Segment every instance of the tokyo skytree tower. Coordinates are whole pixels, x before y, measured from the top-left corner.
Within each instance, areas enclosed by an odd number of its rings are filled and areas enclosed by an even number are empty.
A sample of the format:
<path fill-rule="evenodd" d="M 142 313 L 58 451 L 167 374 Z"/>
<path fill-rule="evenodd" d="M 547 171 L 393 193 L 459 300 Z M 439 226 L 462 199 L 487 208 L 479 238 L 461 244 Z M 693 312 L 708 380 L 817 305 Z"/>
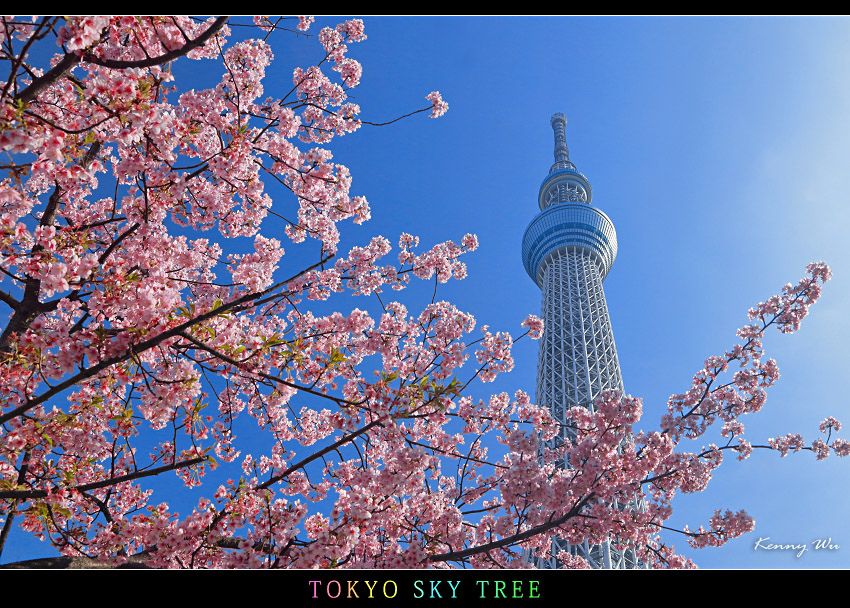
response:
<path fill-rule="evenodd" d="M 576 406 L 592 408 L 594 400 L 603 390 L 614 389 L 624 392 L 623 383 L 608 310 L 602 284 L 613 264 L 617 251 L 616 233 L 612 222 L 604 212 L 591 205 L 592 191 L 589 181 L 570 160 L 565 135 L 566 117 L 557 112 L 551 119 L 555 143 L 554 162 L 540 188 L 538 200 L 541 211 L 530 223 L 523 237 L 522 256 L 525 269 L 542 291 L 542 312 L 545 328 L 539 349 L 536 389 L 537 403 L 548 407 L 556 420 L 564 424 L 566 411 Z M 534 557 L 535 566 L 542 568 L 559 568 L 559 561 L 554 557 L 561 549 L 586 559 L 592 568 L 640 568 L 633 550 L 617 551 L 609 541 L 596 545 L 570 545 L 560 539 L 554 539 L 550 555 Z M 551 444 L 555 447 L 572 438 L 563 425 L 561 433 Z M 636 503 L 624 508 L 636 508 Z"/>

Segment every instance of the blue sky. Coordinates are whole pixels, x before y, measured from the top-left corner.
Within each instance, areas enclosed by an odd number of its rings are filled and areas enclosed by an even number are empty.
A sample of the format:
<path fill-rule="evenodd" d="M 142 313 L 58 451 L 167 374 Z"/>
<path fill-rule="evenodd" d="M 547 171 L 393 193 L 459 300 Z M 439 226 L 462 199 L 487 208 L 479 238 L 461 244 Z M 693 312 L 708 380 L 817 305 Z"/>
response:
<path fill-rule="evenodd" d="M 753 444 L 797 430 L 810 442 L 820 421 L 831 414 L 850 426 L 844 380 L 850 331 L 845 311 L 850 283 L 847 237 L 850 190 L 850 20 L 843 18 L 365 17 L 367 40 L 351 46 L 350 55 L 363 63 L 363 83 L 353 94 L 364 119 L 380 123 L 428 104 L 423 96 L 438 89 L 451 107 L 446 117 L 434 121 L 421 114 L 386 127 L 367 127 L 332 144 L 336 161 L 351 167 L 354 193 L 368 197 L 374 218 L 362 226 L 343 226 L 343 251 L 381 233 L 395 244 L 401 231 L 419 235 L 424 246 L 476 232 L 482 246 L 467 258 L 469 279 L 440 286 L 438 296 L 475 315 L 479 324 L 518 334 L 525 315 L 540 312 L 541 293 L 522 268 L 520 246 L 523 231 L 537 212 L 536 193 L 552 162 L 551 114 L 565 112 L 570 158 L 593 184 L 593 202 L 614 220 L 620 253 L 604 285 L 627 392 L 644 398 L 643 429 L 655 429 L 670 394 L 686 389 L 705 358 L 730 348 L 749 308 L 802 277 L 807 262 L 825 260 L 835 273 L 798 335 L 770 334 L 765 341 L 767 355 L 777 359 L 782 375 L 761 413 L 744 420 Z M 850 523 L 846 516 L 850 462 L 832 457 L 820 463 L 809 452 L 786 456 L 758 451 L 748 461 L 727 460 L 705 493 L 680 498 L 670 525 L 705 524 L 715 509 L 746 509 L 756 520 L 756 531 L 717 550 L 692 551 L 673 534 L 667 537 L 704 568 L 850 568 Z M 317 41 L 283 35 L 275 39 L 275 67 L 267 74 L 267 92 L 288 87 L 294 65 L 309 66 L 321 57 Z M 475 396 L 522 388 L 533 395 L 538 343 L 523 340 L 515 347 L 516 371 L 489 385 L 476 384 Z M 431 283 L 400 295 L 413 311 L 430 301 Z M 808 544 L 807 552 L 754 550 L 760 536 L 776 544 Z M 815 551 L 813 541 L 829 537 L 840 549 Z M 333 304 L 344 312 L 365 303 L 345 299 Z M 19 559 L 11 538 L 2 561 Z M 318 17 L 311 33 L 340 19 Z M 283 264 L 301 254 L 290 244 Z"/>

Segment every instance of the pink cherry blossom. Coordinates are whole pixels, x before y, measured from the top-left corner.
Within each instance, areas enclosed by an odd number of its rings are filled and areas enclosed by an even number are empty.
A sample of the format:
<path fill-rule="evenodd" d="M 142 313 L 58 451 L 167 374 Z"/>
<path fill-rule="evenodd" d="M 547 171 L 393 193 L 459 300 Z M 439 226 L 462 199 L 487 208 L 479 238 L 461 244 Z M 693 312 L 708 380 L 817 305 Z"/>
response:
<path fill-rule="evenodd" d="M 433 91 L 425 97 L 432 103 L 430 117 L 433 118 L 437 118 L 443 116 L 448 110 L 448 103 L 443 100 L 440 93 L 437 91 Z"/>
<path fill-rule="evenodd" d="M 306 31 L 315 20 L 314 16 L 298 16 L 299 23 L 297 29 L 301 31 Z"/>
<path fill-rule="evenodd" d="M 750 323 L 738 331 L 739 343 L 711 357 L 669 401 L 658 430 L 640 430 L 645 405 L 636 397 L 606 390 L 588 407 L 570 408 L 563 421 L 520 389 L 476 398 L 470 393 L 514 368 L 514 342 L 540 338 L 545 326 L 535 314 L 524 318 L 520 337 L 477 323 L 473 315 L 434 295 L 418 308 L 393 296 L 419 278 L 436 285 L 467 277 L 466 257 L 480 246 L 474 234 L 431 244 L 412 234 L 374 236 L 343 250 L 340 231 L 369 220 L 373 210 L 331 148 L 336 137 L 358 137 L 361 109 L 348 98 L 365 71 L 353 55 L 366 36 L 363 20 L 354 19 L 303 37 L 314 17 L 248 19 L 257 36 L 232 42 L 227 17 L 82 16 L 3 19 L 0 42 L 19 55 L 0 104 L 0 148 L 5 158 L 0 181 L 0 267 L 13 286 L 0 294 L 9 314 L 0 341 L 0 516 L 71 557 L 91 556 L 112 566 L 134 559 L 158 568 L 413 568 L 454 566 L 526 568 L 529 553 L 546 554 L 555 535 L 575 544 L 607 539 L 655 568 L 693 567 L 659 538 L 677 494 L 704 491 L 729 452 L 744 460 L 756 449 L 847 456 L 850 450 L 834 417 L 820 423 L 821 437 L 807 443 L 800 432 L 752 443 L 741 419 L 765 407 L 767 392 L 779 377 L 778 364 L 764 355 L 762 339 L 770 325 L 787 334 L 797 330 L 832 273 L 824 263 L 809 264 L 805 278 L 750 310 Z M 718 546 L 753 529 L 748 513 L 717 510 L 707 523 L 680 531 L 694 547 Z M 270 40 L 275 35 L 292 35 L 316 52 L 316 65 L 283 68 Z M 211 63 L 219 75 L 201 87 L 170 62 Z M 153 476 L 173 476 L 193 499 L 177 509 L 165 484 L 150 484 Z M 316 257 L 300 265 L 284 240 L 313 243 Z M 702 438 L 715 423 L 724 441 L 695 449 L 682 440 Z M 430 117 L 442 116 L 449 107 L 436 90 L 426 96 Z M 556 556 L 565 567 L 587 568 L 587 562 L 564 551 Z M 291 91 L 274 96 L 281 74 L 291 75 Z M 644 494 L 645 509 L 619 509 L 637 494 Z M 361 299 L 334 308 L 341 294 Z M 270 216 L 287 226 L 275 231 Z"/>

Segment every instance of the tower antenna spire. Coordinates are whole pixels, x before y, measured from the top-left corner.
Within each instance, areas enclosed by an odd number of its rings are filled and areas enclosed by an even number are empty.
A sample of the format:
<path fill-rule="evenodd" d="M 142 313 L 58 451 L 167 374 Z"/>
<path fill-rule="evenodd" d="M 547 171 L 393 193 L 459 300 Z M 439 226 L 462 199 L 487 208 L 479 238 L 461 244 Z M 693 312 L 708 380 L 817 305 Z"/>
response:
<path fill-rule="evenodd" d="M 557 112 L 551 116 L 550 123 L 554 132 L 554 163 L 550 170 L 550 173 L 558 169 L 568 168 L 575 169 L 575 165 L 569 160 L 569 150 L 566 141 L 565 128 L 567 123 L 567 119 L 563 113 Z"/>
<path fill-rule="evenodd" d="M 554 139 L 555 143 L 554 154 L 554 159 L 556 162 L 563 161 L 569 161 L 569 150 L 566 142 L 565 129 L 567 119 L 563 113 L 558 112 L 551 116 L 550 123 L 554 131 Z"/>

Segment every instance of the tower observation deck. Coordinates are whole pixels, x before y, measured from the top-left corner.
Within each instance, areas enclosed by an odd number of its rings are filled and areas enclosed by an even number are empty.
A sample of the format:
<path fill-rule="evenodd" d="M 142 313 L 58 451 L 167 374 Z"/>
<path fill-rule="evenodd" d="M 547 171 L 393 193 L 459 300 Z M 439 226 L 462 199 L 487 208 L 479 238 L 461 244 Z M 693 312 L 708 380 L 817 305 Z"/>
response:
<path fill-rule="evenodd" d="M 538 198 L 540 213 L 531 221 L 524 234 L 522 244 L 522 259 L 529 276 L 542 289 L 542 316 L 545 326 L 539 349 L 536 388 L 537 403 L 546 406 L 562 426 L 561 434 L 551 442 L 555 448 L 572 439 L 566 425 L 566 411 L 579 405 L 592 409 L 594 400 L 604 390 L 614 389 L 625 392 L 602 282 L 612 267 L 617 253 L 617 239 L 613 223 L 605 213 L 591 205 L 592 191 L 589 181 L 570 160 L 565 135 L 566 117 L 558 112 L 551 119 L 555 143 L 554 162 L 540 188 Z M 570 545 L 560 539 L 554 539 L 550 555 L 533 557 L 535 564 L 542 568 L 560 568 L 556 555 L 561 549 L 584 558 L 594 568 L 640 568 L 632 550 L 618 551 L 608 540 L 598 545 Z"/>

